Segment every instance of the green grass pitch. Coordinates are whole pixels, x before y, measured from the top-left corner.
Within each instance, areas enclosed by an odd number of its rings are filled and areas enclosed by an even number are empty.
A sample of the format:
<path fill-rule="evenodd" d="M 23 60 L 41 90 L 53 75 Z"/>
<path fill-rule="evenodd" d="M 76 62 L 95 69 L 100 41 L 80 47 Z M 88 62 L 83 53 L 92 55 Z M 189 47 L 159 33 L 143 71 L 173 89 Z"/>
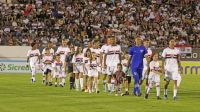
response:
<path fill-rule="evenodd" d="M 144 100 L 144 90 L 142 97 L 128 96 L 120 96 L 108 95 L 102 92 L 99 94 L 92 94 L 90 95 L 86 93 L 78 92 L 69 90 L 69 84 L 63 88 L 59 87 L 55 88 L 54 86 L 50 87 L 47 87 L 41 84 L 41 75 L 37 75 L 36 80 L 38 81 L 34 84 L 30 84 L 30 75 L 26 74 L 22 75 L 16 74 L 0 74 L 0 112 L 200 112 L 200 76 L 196 75 L 182 75 L 182 82 L 178 92 L 178 99 L 175 101 L 172 100 L 172 84 L 171 82 L 168 91 L 169 100 L 156 100 L 155 93 L 155 87 L 151 92 L 148 100 Z M 163 98 L 163 82 L 161 81 L 161 94 Z M 161 80 L 164 78 L 161 76 Z M 132 86 L 130 91 L 131 93 Z M 102 85 L 99 86 L 102 87 Z"/>

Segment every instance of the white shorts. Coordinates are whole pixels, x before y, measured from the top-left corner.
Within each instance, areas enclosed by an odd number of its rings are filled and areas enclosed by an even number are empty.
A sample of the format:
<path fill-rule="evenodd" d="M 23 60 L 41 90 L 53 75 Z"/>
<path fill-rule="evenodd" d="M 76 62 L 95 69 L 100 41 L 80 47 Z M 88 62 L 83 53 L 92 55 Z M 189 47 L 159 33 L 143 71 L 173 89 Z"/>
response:
<path fill-rule="evenodd" d="M 149 78 L 148 77 L 148 73 L 147 69 L 143 69 L 142 76 L 142 80 Z"/>
<path fill-rule="evenodd" d="M 160 83 L 160 75 L 152 73 L 150 73 L 148 79 L 148 83 L 151 84 L 149 83 L 153 84 Z"/>
<path fill-rule="evenodd" d="M 53 69 L 51 64 L 49 65 L 50 64 L 45 65 L 47 64 L 43 64 L 43 72 L 46 72 L 47 68 L 48 69 L 52 71 Z"/>
<path fill-rule="evenodd" d="M 73 73 L 83 73 L 83 66 L 81 65 L 75 65 L 75 67 L 73 69 Z"/>
<path fill-rule="evenodd" d="M 53 78 L 58 77 L 59 78 L 63 77 L 62 71 L 56 72 L 54 70 L 53 74 Z"/>
<path fill-rule="evenodd" d="M 108 66 L 107 69 L 107 75 L 110 75 L 114 74 L 117 70 L 117 66 Z"/>
<path fill-rule="evenodd" d="M 165 71 L 165 80 L 169 81 L 170 80 L 179 80 L 181 76 L 180 75 L 178 71 Z"/>
<path fill-rule="evenodd" d="M 98 71 L 97 69 L 90 69 L 88 73 L 88 76 L 91 77 L 98 77 L 99 72 Z"/>

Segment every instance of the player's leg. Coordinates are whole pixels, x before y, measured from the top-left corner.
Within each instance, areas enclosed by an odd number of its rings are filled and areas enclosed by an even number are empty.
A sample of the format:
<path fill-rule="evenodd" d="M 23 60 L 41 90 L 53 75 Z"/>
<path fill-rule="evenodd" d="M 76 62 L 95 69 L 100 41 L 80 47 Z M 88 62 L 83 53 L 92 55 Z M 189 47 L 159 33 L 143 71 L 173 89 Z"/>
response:
<path fill-rule="evenodd" d="M 146 90 L 145 95 L 145 99 L 148 99 L 149 94 L 151 89 L 152 89 L 153 85 L 153 82 L 151 81 L 149 81 L 149 85 Z"/>
<path fill-rule="evenodd" d="M 56 88 L 58 84 L 59 74 L 60 73 L 55 72 L 54 71 L 53 76 L 55 79 L 55 86 Z"/>
<path fill-rule="evenodd" d="M 66 77 L 66 73 L 64 69 L 62 72 L 62 81 L 63 87 L 66 83 L 66 79 L 65 81 Z"/>
<path fill-rule="evenodd" d="M 140 87 L 139 83 L 140 79 L 139 80 L 139 75 L 135 70 L 133 73 L 134 81 L 134 85 L 133 94 L 137 96 L 141 95 L 140 91 Z"/>
<path fill-rule="evenodd" d="M 80 84 L 81 90 L 83 93 L 84 89 L 84 82 L 83 73 L 81 71 L 79 74 L 80 80 Z"/>
<path fill-rule="evenodd" d="M 77 66 L 77 68 L 79 73 L 79 77 L 81 90 L 83 93 L 84 89 L 84 84 L 83 71 L 83 67 L 84 66 L 81 65 Z"/>
<path fill-rule="evenodd" d="M 75 73 L 75 79 L 76 91 L 79 91 L 79 73 Z"/>
<path fill-rule="evenodd" d="M 83 76 L 83 79 L 84 83 L 83 81 L 85 92 L 88 92 L 88 86 L 87 88 L 88 79 L 88 75 L 84 74 Z"/>
<path fill-rule="evenodd" d="M 70 77 L 69 79 L 70 85 L 70 90 L 72 90 L 74 85 L 74 77 L 72 72 L 68 73 Z"/>
<path fill-rule="evenodd" d="M 54 85 L 52 83 L 52 77 L 51 73 L 52 75 L 52 70 L 50 69 L 48 69 L 48 74 L 49 86 L 50 86 Z"/>
<path fill-rule="evenodd" d="M 89 82 L 88 80 L 89 84 L 88 82 L 89 94 L 93 93 L 92 92 L 93 79 L 92 76 L 89 76 Z"/>
<path fill-rule="evenodd" d="M 48 69 L 46 68 L 44 72 L 46 82 L 45 85 L 47 86 L 49 84 L 48 79 Z"/>
<path fill-rule="evenodd" d="M 177 93 L 178 89 L 178 85 L 177 87 L 178 83 L 179 77 L 180 76 L 178 72 L 173 72 L 172 75 L 172 79 L 174 83 L 173 97 L 174 100 L 176 100 Z"/>
<path fill-rule="evenodd" d="M 97 95 L 99 92 L 98 81 L 98 77 L 94 77 L 94 79 L 96 91 Z"/>
<path fill-rule="evenodd" d="M 31 71 L 31 75 L 32 75 L 31 79 L 32 83 L 35 83 L 35 79 L 36 71 L 36 65 L 32 63 L 30 63 Z"/>
<path fill-rule="evenodd" d="M 177 90 L 177 80 L 174 80 L 174 88 L 173 95 L 173 99 L 176 100 Z"/>
<path fill-rule="evenodd" d="M 55 86 L 56 88 L 58 84 L 58 80 L 59 76 L 57 74 L 55 77 Z"/>
<path fill-rule="evenodd" d="M 182 75 L 178 74 L 177 85 L 177 87 L 179 87 L 182 80 L 181 76 Z"/>
<path fill-rule="evenodd" d="M 107 79 L 108 91 L 109 94 L 111 91 L 111 73 L 110 68 L 112 67 L 107 67 L 107 76 L 108 74 Z"/>
<path fill-rule="evenodd" d="M 156 91 L 157 99 L 160 100 L 161 99 L 160 96 L 160 82 L 156 82 Z"/>
<path fill-rule="evenodd" d="M 167 96 L 168 88 L 169 82 L 170 84 L 171 76 L 172 74 L 170 72 L 166 71 L 165 73 L 164 84 L 164 99 L 165 99 L 169 98 Z"/>
<path fill-rule="evenodd" d="M 107 91 L 106 82 L 107 84 L 106 77 L 107 79 L 107 74 L 103 74 L 103 79 L 102 80 L 104 93 L 105 92 Z"/>

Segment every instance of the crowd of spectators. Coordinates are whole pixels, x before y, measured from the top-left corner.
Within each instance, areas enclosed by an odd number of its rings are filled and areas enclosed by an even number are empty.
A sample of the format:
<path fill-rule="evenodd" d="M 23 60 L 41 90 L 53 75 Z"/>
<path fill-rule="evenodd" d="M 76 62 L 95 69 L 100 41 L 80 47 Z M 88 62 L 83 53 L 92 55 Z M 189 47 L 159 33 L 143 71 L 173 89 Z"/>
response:
<path fill-rule="evenodd" d="M 103 43 L 108 36 L 115 36 L 119 43 L 124 47 L 126 47 L 133 44 L 133 38 L 137 36 L 150 39 L 152 47 L 162 47 L 166 46 L 169 38 L 172 37 L 176 38 L 178 44 L 185 45 L 190 45 L 194 47 L 200 47 L 200 0 L 17 0 L 10 4 L 0 3 L 0 45 L 19 46 L 28 46 L 31 42 L 36 41 L 41 46 L 46 46 L 49 41 L 55 43 L 55 45 L 59 45 L 62 39 L 66 38 L 74 44 L 77 45 L 86 45 L 88 40 L 96 38 Z"/>

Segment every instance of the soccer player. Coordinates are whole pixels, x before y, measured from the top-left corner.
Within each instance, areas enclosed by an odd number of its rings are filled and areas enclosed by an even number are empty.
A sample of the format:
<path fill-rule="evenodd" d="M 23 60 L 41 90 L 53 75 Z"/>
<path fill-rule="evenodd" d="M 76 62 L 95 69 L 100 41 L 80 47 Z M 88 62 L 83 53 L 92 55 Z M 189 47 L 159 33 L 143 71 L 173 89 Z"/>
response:
<path fill-rule="evenodd" d="M 90 59 L 90 68 L 88 73 L 89 79 L 89 93 L 93 92 L 92 91 L 93 82 L 94 80 L 94 83 L 97 95 L 99 93 L 98 82 L 98 73 L 99 75 L 98 68 L 98 63 L 96 59 L 96 53 L 94 52 L 92 52 L 92 55 Z"/>
<path fill-rule="evenodd" d="M 129 65 L 128 60 L 129 62 L 130 57 L 128 53 L 125 53 L 124 55 L 124 59 L 122 61 L 122 70 L 126 75 L 125 89 L 125 94 L 123 95 L 129 95 L 129 91 L 128 93 L 131 81 L 131 78 Z"/>
<path fill-rule="evenodd" d="M 63 87 L 62 80 L 62 73 L 64 65 L 61 60 L 60 54 L 57 54 L 53 63 L 52 66 L 54 70 L 53 72 L 55 73 L 53 74 L 55 79 L 55 87 L 57 87 L 58 82 L 60 82 L 60 86 Z M 57 80 L 60 78 L 60 81 Z"/>
<path fill-rule="evenodd" d="M 85 89 L 85 92 L 88 92 L 89 88 L 88 90 L 88 84 L 89 86 L 88 81 L 88 73 L 90 69 L 90 64 L 91 54 L 91 50 L 88 48 L 86 51 L 86 52 L 84 56 L 84 61 L 83 68 L 84 74 L 83 72 L 84 78 L 84 82 L 85 80 L 84 84 L 85 86 L 84 85 Z"/>
<path fill-rule="evenodd" d="M 114 90 L 111 90 L 111 84 L 112 86 L 111 81 L 111 77 L 117 70 L 117 64 L 120 63 L 121 63 L 121 49 L 120 45 L 118 45 L 117 46 L 116 41 L 114 37 L 111 37 L 110 40 L 111 44 L 106 52 L 104 62 L 104 67 L 107 67 L 108 83 L 108 91 L 109 93 Z"/>
<path fill-rule="evenodd" d="M 150 59 L 152 54 L 152 52 L 151 48 L 149 48 L 150 41 L 148 39 L 144 39 L 143 42 L 144 47 L 148 50 L 147 51 L 146 58 L 143 59 L 143 64 L 144 68 L 143 66 L 142 78 L 140 83 L 140 87 L 145 79 L 146 79 L 146 84 L 145 91 L 148 86 L 148 82 L 149 68 Z"/>
<path fill-rule="evenodd" d="M 31 43 L 31 45 L 32 49 L 29 50 L 27 54 L 27 64 L 28 62 L 31 68 L 32 78 L 31 79 L 32 83 L 35 83 L 36 80 L 35 79 L 36 69 L 40 61 L 40 52 L 37 48 L 37 44 L 35 42 Z"/>
<path fill-rule="evenodd" d="M 115 88 L 116 86 L 115 90 L 116 94 L 115 92 L 115 96 L 118 96 L 118 94 L 121 94 L 122 90 L 122 85 L 125 80 L 126 82 L 126 76 L 124 72 L 122 70 L 122 64 L 118 63 L 120 64 L 117 64 L 117 72 L 116 70 L 115 74 L 113 74 L 115 78 Z"/>
<path fill-rule="evenodd" d="M 148 81 L 149 86 L 147 88 L 145 95 L 145 99 L 148 99 L 149 93 L 155 83 L 156 87 L 157 97 L 158 100 L 162 99 L 160 97 L 160 75 L 162 75 L 162 73 L 160 65 L 158 59 L 158 54 L 156 51 L 152 56 L 153 60 L 151 61 L 149 66 L 150 68 L 150 73 L 148 79 L 149 83 Z"/>
<path fill-rule="evenodd" d="M 47 48 L 50 50 L 50 54 L 53 56 L 54 56 L 54 52 L 55 53 L 53 48 L 53 44 L 50 40 L 50 43 L 49 41 L 46 48 L 44 48 L 42 52 L 42 59 L 43 57 L 46 53 L 46 49 Z M 43 71 L 43 76 L 42 83 L 44 84 L 45 83 L 45 79 L 44 70 Z M 50 80 L 52 83 L 52 76 L 51 74 Z M 44 68 L 43 67 L 43 69 L 44 69 Z"/>
<path fill-rule="evenodd" d="M 179 66 L 181 66 L 180 59 L 180 52 L 179 50 L 175 48 L 175 41 L 172 37 L 169 41 L 169 47 L 168 47 L 164 49 L 162 55 L 163 59 L 163 63 L 162 66 L 165 73 L 165 77 L 164 81 L 165 79 L 164 94 L 164 99 L 167 99 L 167 91 L 170 80 L 173 80 L 174 84 L 174 89 L 173 94 L 174 92 L 173 99 L 176 100 L 177 90 L 177 81 L 179 81 L 181 76 L 180 77 L 179 70 Z"/>
<path fill-rule="evenodd" d="M 82 47 L 77 47 L 77 50 L 72 59 L 73 67 L 73 73 L 75 73 L 75 80 L 76 90 L 79 91 L 79 80 L 80 78 L 80 82 L 81 90 L 84 91 L 84 87 L 83 89 L 84 85 L 83 74 L 83 60 L 84 56 L 82 52 Z"/>
<path fill-rule="evenodd" d="M 50 49 L 49 48 L 45 48 L 45 54 L 43 56 L 42 61 L 43 59 L 44 69 L 43 68 L 44 71 L 46 83 L 46 87 L 47 85 L 52 86 L 52 78 L 51 80 L 52 76 L 51 77 L 52 70 L 53 56 L 53 55 L 54 54 L 50 53 Z"/>
<path fill-rule="evenodd" d="M 75 88 L 74 85 L 75 80 L 75 76 L 73 72 L 73 66 L 72 59 L 75 52 L 75 50 L 74 46 L 70 46 L 70 51 L 71 51 L 66 58 L 66 61 L 67 71 L 70 78 L 69 77 L 70 86 L 70 90 L 71 90 Z"/>
<path fill-rule="evenodd" d="M 98 67 L 97 68 L 99 73 L 98 74 L 97 86 L 99 83 L 100 76 L 101 70 L 101 65 L 100 60 L 102 60 L 102 56 L 101 58 L 102 55 L 100 55 L 101 52 L 99 40 L 94 40 L 94 44 L 92 50 L 91 48 L 91 52 L 94 52 L 96 54 L 96 58 L 98 65 Z"/>
<path fill-rule="evenodd" d="M 71 52 L 70 51 L 69 47 L 70 43 L 67 43 L 69 42 L 65 39 L 62 40 L 62 45 L 59 47 L 58 48 L 56 52 L 56 54 L 60 54 L 61 60 L 63 64 L 67 64 L 65 63 L 67 55 Z M 65 83 L 66 74 L 66 70 L 67 69 L 63 68 L 62 75 L 62 84 L 65 85 L 66 81 Z"/>
<path fill-rule="evenodd" d="M 135 39 L 135 45 L 130 48 L 129 53 L 131 56 L 130 60 L 128 61 L 130 62 L 131 59 L 131 68 L 134 80 L 134 85 L 133 94 L 137 96 L 141 96 L 140 85 L 139 83 L 142 77 L 143 65 L 143 57 L 144 59 L 146 52 L 147 54 L 147 49 L 140 43 L 142 42 L 141 38 L 137 37 Z"/>
<path fill-rule="evenodd" d="M 102 56 L 99 56 L 103 58 L 100 58 L 100 62 L 102 67 L 101 70 L 102 68 L 101 72 L 103 76 L 103 80 L 102 80 L 104 91 L 105 93 L 107 91 L 106 84 L 106 79 L 107 75 L 106 70 L 106 66 L 104 66 L 104 61 L 106 53 L 107 51 L 108 53 L 108 49 L 110 45 L 110 38 L 107 38 L 107 43 L 105 44 L 101 47 L 101 51 L 100 55 Z"/>

